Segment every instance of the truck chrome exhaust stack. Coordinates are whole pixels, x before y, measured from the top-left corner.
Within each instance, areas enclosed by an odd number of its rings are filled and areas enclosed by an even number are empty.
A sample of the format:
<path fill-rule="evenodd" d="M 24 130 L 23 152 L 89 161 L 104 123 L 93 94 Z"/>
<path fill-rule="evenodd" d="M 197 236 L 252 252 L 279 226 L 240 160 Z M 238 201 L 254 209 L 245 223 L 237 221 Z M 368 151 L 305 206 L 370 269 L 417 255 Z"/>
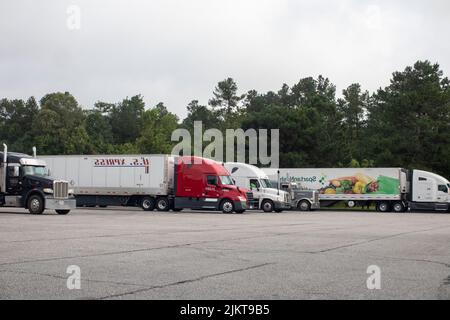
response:
<path fill-rule="evenodd" d="M 34 145 L 32 149 L 33 153 L 33 157 L 36 158 L 37 157 L 36 148 Z"/>
<path fill-rule="evenodd" d="M 3 144 L 4 147 L 3 162 L 5 165 L 7 161 L 7 146 L 4 142 Z"/>

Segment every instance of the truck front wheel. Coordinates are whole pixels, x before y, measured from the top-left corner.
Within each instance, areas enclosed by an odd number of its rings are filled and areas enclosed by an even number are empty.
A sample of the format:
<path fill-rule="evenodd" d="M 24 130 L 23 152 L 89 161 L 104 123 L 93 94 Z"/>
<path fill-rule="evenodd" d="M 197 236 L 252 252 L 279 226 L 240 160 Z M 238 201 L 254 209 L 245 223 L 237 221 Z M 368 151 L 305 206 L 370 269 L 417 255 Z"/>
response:
<path fill-rule="evenodd" d="M 220 208 L 223 213 L 232 213 L 234 210 L 234 205 L 232 201 L 227 199 L 226 199 L 222 201 Z"/>
<path fill-rule="evenodd" d="M 28 209 L 31 214 L 41 214 L 44 210 L 44 202 L 43 198 L 39 195 L 33 195 L 29 197 L 27 205 Z"/>
<path fill-rule="evenodd" d="M 264 212 L 269 213 L 267 212 L 272 212 L 274 208 L 273 202 L 270 200 L 265 200 L 263 201 L 261 206 Z"/>
<path fill-rule="evenodd" d="M 300 211 L 310 211 L 311 207 L 311 205 L 308 200 L 303 200 L 298 203 L 298 206 L 297 206 Z"/>
<path fill-rule="evenodd" d="M 159 198 L 158 198 L 156 202 L 156 207 L 158 211 L 168 211 L 169 209 L 169 202 L 167 198 L 163 197 Z"/>
<path fill-rule="evenodd" d="M 69 210 L 65 210 L 59 209 L 61 210 L 55 210 L 57 214 L 61 215 L 65 215 L 69 213 L 71 211 Z"/>

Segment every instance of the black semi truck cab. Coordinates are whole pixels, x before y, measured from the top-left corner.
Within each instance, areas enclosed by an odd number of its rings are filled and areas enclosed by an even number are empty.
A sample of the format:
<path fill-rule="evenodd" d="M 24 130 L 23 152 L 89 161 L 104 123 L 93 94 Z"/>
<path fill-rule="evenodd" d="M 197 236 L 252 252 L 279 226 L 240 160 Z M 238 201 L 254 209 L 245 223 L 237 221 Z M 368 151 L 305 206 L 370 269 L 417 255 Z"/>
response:
<path fill-rule="evenodd" d="M 73 195 L 73 190 L 69 189 L 69 184 L 67 181 L 59 180 L 50 177 L 45 161 L 36 159 L 34 147 L 34 157 L 20 153 L 8 153 L 6 145 L 4 143 L 4 151 L 0 153 L 0 206 L 11 207 L 20 207 L 28 209 L 31 214 L 40 214 L 46 209 L 53 209 L 59 214 L 67 214 L 72 209 L 76 207 L 76 201 Z"/>

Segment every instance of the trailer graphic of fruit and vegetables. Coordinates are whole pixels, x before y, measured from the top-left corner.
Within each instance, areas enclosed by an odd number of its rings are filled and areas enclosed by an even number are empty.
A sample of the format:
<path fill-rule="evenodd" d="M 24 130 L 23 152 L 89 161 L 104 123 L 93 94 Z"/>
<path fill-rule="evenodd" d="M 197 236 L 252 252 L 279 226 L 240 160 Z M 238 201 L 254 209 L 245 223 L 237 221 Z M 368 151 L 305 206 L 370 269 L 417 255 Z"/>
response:
<path fill-rule="evenodd" d="M 280 183 L 295 183 L 300 189 L 315 190 L 319 191 L 319 198 L 325 200 L 344 200 L 348 199 L 357 200 L 377 200 L 381 199 L 396 200 L 401 199 L 401 168 L 303 168 L 297 168 L 289 169 L 281 168 L 268 173 L 270 173 L 269 177 L 276 182 L 279 170 Z"/>
<path fill-rule="evenodd" d="M 375 178 L 363 173 L 359 172 L 351 176 L 340 177 L 331 179 L 327 185 L 319 189 L 320 194 L 395 194 L 399 193 L 399 179 L 381 175 Z"/>

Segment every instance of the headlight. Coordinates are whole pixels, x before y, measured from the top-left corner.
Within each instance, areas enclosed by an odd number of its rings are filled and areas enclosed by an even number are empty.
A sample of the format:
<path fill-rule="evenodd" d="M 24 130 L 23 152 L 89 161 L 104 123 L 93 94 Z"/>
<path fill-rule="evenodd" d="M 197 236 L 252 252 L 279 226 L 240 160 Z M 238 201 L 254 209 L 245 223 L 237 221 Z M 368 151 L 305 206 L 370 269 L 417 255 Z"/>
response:
<path fill-rule="evenodd" d="M 244 197 L 240 196 L 238 196 L 238 198 L 241 202 L 245 202 L 248 200 Z"/>
<path fill-rule="evenodd" d="M 68 189 L 68 194 L 74 194 L 74 189 Z"/>
<path fill-rule="evenodd" d="M 44 188 L 43 191 L 44 193 L 53 194 L 53 189 L 49 188 Z"/>

